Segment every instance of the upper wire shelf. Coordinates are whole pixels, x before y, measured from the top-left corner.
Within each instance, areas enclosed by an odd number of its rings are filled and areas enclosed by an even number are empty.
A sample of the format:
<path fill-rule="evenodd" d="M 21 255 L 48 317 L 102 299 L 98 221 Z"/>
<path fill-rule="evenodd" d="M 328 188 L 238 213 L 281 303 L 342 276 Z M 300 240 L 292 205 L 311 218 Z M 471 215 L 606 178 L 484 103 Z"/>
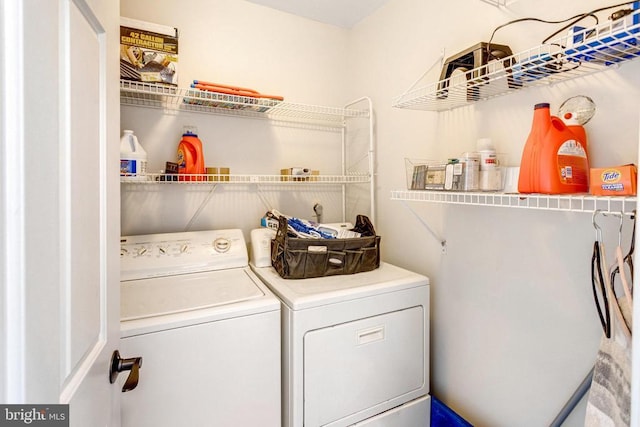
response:
<path fill-rule="evenodd" d="M 475 102 L 501 96 L 525 88 L 551 84 L 602 71 L 634 59 L 640 56 L 640 10 L 618 20 L 574 32 L 553 41 L 501 59 L 492 61 L 480 67 L 419 88 L 412 87 L 394 101 L 393 107 L 400 108 L 431 111 L 442 111 L 464 106 Z"/>
<path fill-rule="evenodd" d="M 120 80 L 120 88 L 121 104 L 184 111 L 189 111 L 212 114 L 259 118 L 277 121 L 305 123 L 321 126 L 334 127 L 344 127 L 345 120 L 351 118 L 370 118 L 370 111 L 358 109 L 329 107 L 293 103 L 264 98 L 258 98 L 225 94 L 195 89 L 187 89 L 159 84 Z"/>
<path fill-rule="evenodd" d="M 517 194 L 482 192 L 463 192 L 408 190 L 392 190 L 390 200 L 429 202 L 448 204 L 486 206 L 562 211 L 585 212 L 591 212 L 599 211 L 607 213 L 622 213 L 630 216 L 636 208 L 636 197 L 626 197 L 620 196 L 612 197 L 577 194 L 548 195 L 540 194 Z"/>

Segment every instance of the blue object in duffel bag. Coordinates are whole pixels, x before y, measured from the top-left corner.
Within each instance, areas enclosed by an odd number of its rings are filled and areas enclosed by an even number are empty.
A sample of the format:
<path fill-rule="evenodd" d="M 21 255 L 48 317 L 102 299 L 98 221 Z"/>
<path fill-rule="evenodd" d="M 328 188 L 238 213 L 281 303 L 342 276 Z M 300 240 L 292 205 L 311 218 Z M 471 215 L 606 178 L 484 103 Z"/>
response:
<path fill-rule="evenodd" d="M 287 218 L 288 225 L 296 231 L 306 237 L 311 237 L 327 239 L 332 239 L 336 237 L 328 233 L 321 231 L 317 228 L 304 221 L 297 218 Z"/>
<path fill-rule="evenodd" d="M 431 399 L 431 416 L 430 427 L 473 427 L 473 425 L 469 423 L 439 400 L 432 396 Z"/>

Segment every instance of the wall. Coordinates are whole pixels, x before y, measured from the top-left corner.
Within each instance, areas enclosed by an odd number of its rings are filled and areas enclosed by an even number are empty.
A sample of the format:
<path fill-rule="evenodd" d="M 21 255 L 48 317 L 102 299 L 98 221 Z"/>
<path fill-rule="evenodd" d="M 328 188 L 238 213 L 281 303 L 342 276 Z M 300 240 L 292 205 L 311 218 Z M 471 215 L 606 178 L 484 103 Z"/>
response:
<path fill-rule="evenodd" d="M 253 88 L 263 93 L 281 95 L 289 102 L 322 106 L 341 106 L 352 100 L 345 75 L 347 57 L 347 30 L 311 21 L 247 2 L 234 0 L 165 2 L 161 8 L 152 0 L 122 0 L 121 16 L 173 26 L 179 28 L 179 87 L 188 87 L 193 78 Z M 148 154 L 150 172 L 163 170 L 166 161 L 175 161 L 176 149 L 185 125 L 196 125 L 203 147 L 206 166 L 230 167 L 232 174 L 278 174 L 281 168 L 303 166 L 331 176 L 340 174 L 341 135 L 339 131 L 318 130 L 277 124 L 261 120 L 218 116 L 195 113 L 169 113 L 159 110 L 122 106 L 122 129 L 133 129 Z M 312 218 L 314 203 L 324 204 L 324 222 L 342 221 L 340 187 L 300 187 L 296 193 L 272 186 L 243 185 L 210 187 L 206 186 L 125 186 L 122 192 L 122 235 L 206 229 L 241 228 L 248 231 L 259 226 L 259 218 L 272 206 L 285 213 L 306 218 Z"/>
<path fill-rule="evenodd" d="M 534 211 L 502 208 L 403 203 L 389 200 L 391 190 L 406 188 L 404 158 L 446 158 L 473 149 L 477 137 L 492 137 L 506 164 L 517 165 L 531 125 L 533 104 L 545 101 L 555 109 L 568 97 L 582 93 L 593 98 L 599 109 L 587 128 L 594 167 L 633 162 L 637 157 L 640 62 L 626 64 L 619 69 L 538 89 L 524 90 L 509 96 L 442 113 L 392 109 L 393 100 L 429 69 L 421 84 L 435 82 L 439 75 L 441 50 L 447 57 L 491 36 L 493 28 L 512 19 L 529 16 L 557 19 L 606 4 L 591 0 L 577 5 L 547 1 L 515 1 L 506 11 L 475 0 L 453 0 L 442 4 L 415 0 L 393 0 L 349 32 L 236 0 L 189 0 L 160 8 L 150 0 L 121 0 L 122 15 L 175 26 L 181 29 L 181 86 L 188 85 L 191 78 L 205 78 L 284 95 L 293 102 L 338 106 L 363 95 L 372 97 L 376 114 L 377 180 L 377 229 L 383 237 L 383 259 L 430 276 L 432 284 L 431 372 L 433 393 L 477 426 L 547 426 L 592 366 L 600 337 L 599 325 L 591 296 L 589 267 L 594 234 L 590 214 Z M 324 171 L 335 167 L 337 135 L 276 127 L 257 120 L 241 120 L 194 114 L 163 114 L 159 111 L 122 107 L 122 125 L 135 129 L 150 155 L 151 170 L 158 170 L 172 156 L 184 124 L 196 124 L 205 145 L 205 155 L 215 165 L 227 164 L 238 173 L 269 173 L 302 160 Z M 207 191 L 165 188 L 123 191 L 123 234 L 182 230 L 205 200 L 204 212 L 193 222 L 193 229 L 239 226 L 248 231 L 268 204 L 309 218 L 313 201 L 320 197 L 335 219 L 336 195 L 332 191 L 283 193 L 260 190 L 264 204 L 253 187 L 236 191 L 218 187 L 209 202 Z M 515 52 L 530 48 L 559 26 L 525 23 L 502 29 L 493 41 L 510 45 Z M 602 219 L 609 248 L 617 238 L 617 219 Z M 584 403 L 565 425 L 583 425 Z M 446 252 L 421 223 L 425 222 L 446 241 Z"/>
<path fill-rule="evenodd" d="M 478 137 L 491 137 L 507 165 L 518 165 L 531 124 L 534 103 L 550 102 L 554 113 L 565 98 L 580 94 L 589 95 L 597 105 L 597 115 L 586 125 L 592 165 L 598 167 L 635 162 L 637 157 L 640 63 L 634 61 L 615 70 L 541 88 L 524 90 L 508 96 L 441 113 L 392 109 L 393 100 L 409 88 L 417 79 L 434 65 L 417 86 L 438 81 L 441 66 L 438 58 L 444 48 L 446 58 L 480 41 L 488 41 L 494 27 L 510 20 L 529 16 L 557 20 L 609 4 L 602 1 L 572 3 L 517 1 L 504 10 L 479 1 L 461 0 L 434 3 L 417 0 L 393 0 L 351 32 L 350 50 L 359 54 L 352 75 L 354 90 L 372 95 L 377 115 L 378 229 L 383 238 L 384 259 L 428 275 L 432 283 L 432 327 L 431 344 L 432 392 L 477 426 L 548 426 L 592 366 L 602 332 L 591 295 L 590 264 L 594 233 L 591 214 L 535 211 L 503 208 L 406 203 L 389 200 L 391 190 L 406 188 L 404 158 L 445 159 L 473 149 Z M 499 31 L 493 41 L 510 45 L 515 53 L 535 46 L 559 26 L 524 22 Z M 617 240 L 617 219 L 607 218 L 605 235 L 610 254 Z M 565 425 L 583 425 L 584 400 Z M 428 224 L 446 243 L 446 253 L 421 222 Z M 631 228 L 627 220 L 624 244 L 626 249 Z"/>

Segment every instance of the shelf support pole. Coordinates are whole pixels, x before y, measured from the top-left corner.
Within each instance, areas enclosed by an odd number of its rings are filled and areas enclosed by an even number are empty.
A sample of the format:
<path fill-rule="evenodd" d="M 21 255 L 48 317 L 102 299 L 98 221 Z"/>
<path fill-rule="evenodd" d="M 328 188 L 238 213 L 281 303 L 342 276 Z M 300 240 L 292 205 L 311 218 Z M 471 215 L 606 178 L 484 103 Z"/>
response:
<path fill-rule="evenodd" d="M 217 187 L 217 184 L 214 184 L 205 199 L 202 202 L 189 221 L 186 226 L 184 230 L 185 232 L 190 230 L 193 224 L 204 208 L 208 203 L 211 198 Z"/>
<path fill-rule="evenodd" d="M 442 248 L 442 252 L 446 254 L 446 240 L 444 239 L 438 234 L 412 209 L 406 202 L 402 200 L 401 202 L 414 216 L 425 228 L 429 232 L 433 238 L 439 242 Z"/>
<path fill-rule="evenodd" d="M 560 427 L 568 417 L 585 395 L 589 391 L 591 384 L 594 372 L 594 368 L 591 369 L 578 387 L 550 425 L 550 427 Z"/>
<path fill-rule="evenodd" d="M 370 195 L 370 213 L 369 218 L 375 226 L 375 190 L 376 186 L 375 175 L 375 137 L 373 104 L 371 98 L 367 97 L 362 97 L 345 105 L 343 108 L 348 109 L 361 102 L 366 102 L 369 114 L 368 117 L 368 153 L 367 151 Z M 342 132 L 342 151 L 343 159 L 342 170 L 343 175 L 347 175 L 346 164 L 346 122 Z M 346 205 L 346 186 L 343 186 L 343 220 L 344 222 L 346 213 L 344 209 Z"/>

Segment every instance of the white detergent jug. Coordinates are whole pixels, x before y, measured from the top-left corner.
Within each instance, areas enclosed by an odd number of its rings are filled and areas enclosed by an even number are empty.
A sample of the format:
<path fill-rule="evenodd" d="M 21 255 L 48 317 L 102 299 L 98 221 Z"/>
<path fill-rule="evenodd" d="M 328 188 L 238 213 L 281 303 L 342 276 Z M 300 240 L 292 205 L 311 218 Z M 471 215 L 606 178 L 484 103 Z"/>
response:
<path fill-rule="evenodd" d="M 134 134 L 132 130 L 124 130 L 120 145 L 120 175 L 126 179 L 139 180 L 143 180 L 147 178 L 145 176 L 147 167 L 147 154 Z"/>

